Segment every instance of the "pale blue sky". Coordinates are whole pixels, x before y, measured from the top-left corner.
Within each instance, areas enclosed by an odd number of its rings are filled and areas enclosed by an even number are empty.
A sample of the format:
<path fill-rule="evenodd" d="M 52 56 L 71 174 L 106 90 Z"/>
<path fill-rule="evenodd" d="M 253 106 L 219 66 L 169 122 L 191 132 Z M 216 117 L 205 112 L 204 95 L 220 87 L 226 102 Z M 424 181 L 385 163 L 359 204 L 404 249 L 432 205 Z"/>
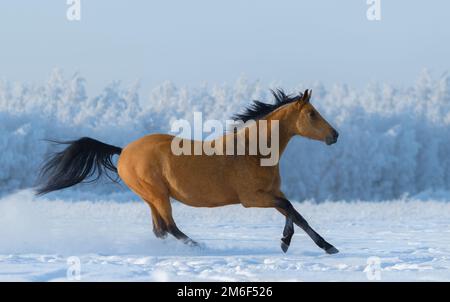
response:
<path fill-rule="evenodd" d="M 366 19 L 367 0 L 314 0 L 308 1 L 288 0 L 177 0 L 152 1 L 146 0 L 82 0 L 82 18 L 80 22 L 69 22 L 66 18 L 66 0 L 15 0 L 0 2 L 0 78 L 41 83 L 47 80 L 50 72 L 54 67 L 61 67 L 68 76 L 77 70 L 87 78 L 91 88 L 97 90 L 113 80 L 121 80 L 127 83 L 139 78 L 145 90 L 165 80 L 171 80 L 180 85 L 197 85 L 206 80 L 211 83 L 233 82 L 243 73 L 250 79 L 259 79 L 265 82 L 279 80 L 287 85 L 319 80 L 327 84 L 338 82 L 358 86 L 374 80 L 405 84 L 413 83 L 423 68 L 427 67 L 437 75 L 449 69 L 450 58 L 450 0 L 423 1 L 419 0 L 382 0 L 382 21 L 372 23 Z"/>

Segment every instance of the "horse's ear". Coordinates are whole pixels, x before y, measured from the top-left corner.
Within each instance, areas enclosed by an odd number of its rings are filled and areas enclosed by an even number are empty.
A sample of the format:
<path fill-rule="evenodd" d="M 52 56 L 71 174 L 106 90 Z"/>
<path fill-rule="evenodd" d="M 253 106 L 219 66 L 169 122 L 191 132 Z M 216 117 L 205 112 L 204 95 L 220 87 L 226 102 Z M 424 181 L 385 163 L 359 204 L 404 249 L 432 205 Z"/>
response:
<path fill-rule="evenodd" d="M 308 89 L 306 89 L 303 94 L 303 98 L 302 99 L 307 102 L 308 98 Z"/>
<path fill-rule="evenodd" d="M 306 89 L 302 95 L 302 98 L 301 96 L 300 101 L 309 102 L 311 95 L 311 90 Z"/>

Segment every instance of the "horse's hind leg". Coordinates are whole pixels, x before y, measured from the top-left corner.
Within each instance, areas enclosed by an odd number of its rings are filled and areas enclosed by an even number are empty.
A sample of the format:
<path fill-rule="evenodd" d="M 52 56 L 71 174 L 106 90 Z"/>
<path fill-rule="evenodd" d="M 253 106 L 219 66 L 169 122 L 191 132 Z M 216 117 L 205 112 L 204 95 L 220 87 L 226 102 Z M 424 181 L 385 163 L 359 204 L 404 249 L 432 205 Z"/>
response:
<path fill-rule="evenodd" d="M 153 231 L 156 237 L 161 238 L 163 239 L 167 237 L 168 230 L 167 226 L 165 222 L 156 209 L 150 202 L 146 201 L 146 203 L 150 205 L 152 215 L 153 227 Z"/>
<path fill-rule="evenodd" d="M 176 225 L 172 215 L 172 210 L 171 206 L 170 199 L 165 188 L 161 186 L 160 187 L 156 187 L 153 185 L 150 190 L 150 186 L 146 187 L 145 194 L 140 195 L 149 205 L 151 209 L 152 213 L 153 222 L 154 230 L 155 235 L 160 238 L 165 238 L 166 233 L 169 233 L 178 239 L 190 245 L 197 245 L 197 243 L 182 232 L 178 228 Z"/>
<path fill-rule="evenodd" d="M 189 245 L 195 246 L 199 244 L 193 240 L 186 235 L 181 231 L 178 228 L 173 218 L 172 214 L 172 210 L 169 197 L 163 200 L 158 200 L 154 205 L 164 221 L 167 227 L 167 231 L 176 238 L 180 240 Z"/>

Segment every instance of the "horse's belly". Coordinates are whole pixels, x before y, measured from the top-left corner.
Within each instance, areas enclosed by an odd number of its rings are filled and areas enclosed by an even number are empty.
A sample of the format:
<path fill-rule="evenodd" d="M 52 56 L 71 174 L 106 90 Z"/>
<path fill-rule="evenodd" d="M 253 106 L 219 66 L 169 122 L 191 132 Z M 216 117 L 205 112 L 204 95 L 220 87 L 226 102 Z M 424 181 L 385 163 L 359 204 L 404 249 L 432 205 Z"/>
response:
<path fill-rule="evenodd" d="M 178 160 L 167 170 L 166 179 L 169 185 L 171 198 L 172 197 L 190 206 L 205 207 L 213 207 L 239 203 L 238 197 L 229 183 L 225 169 L 220 162 L 216 162 L 212 159 L 204 160 L 190 157 L 185 159 L 185 161 Z"/>
<path fill-rule="evenodd" d="M 194 176 L 188 180 L 170 182 L 170 196 L 190 206 L 205 207 L 214 207 L 237 203 L 239 202 L 237 197 L 232 190 L 222 183 L 217 183 L 213 180 L 210 179 L 206 180 L 199 179 Z"/>

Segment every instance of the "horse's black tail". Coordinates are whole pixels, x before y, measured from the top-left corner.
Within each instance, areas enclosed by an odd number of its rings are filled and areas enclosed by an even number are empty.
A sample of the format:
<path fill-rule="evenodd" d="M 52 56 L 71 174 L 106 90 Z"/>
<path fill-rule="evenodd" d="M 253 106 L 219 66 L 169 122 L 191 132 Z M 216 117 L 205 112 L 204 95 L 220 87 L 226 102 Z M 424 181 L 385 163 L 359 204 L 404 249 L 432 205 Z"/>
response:
<path fill-rule="evenodd" d="M 112 160 L 114 154 L 120 155 L 122 148 L 106 144 L 88 137 L 84 137 L 74 141 L 59 142 L 51 141 L 55 143 L 69 145 L 63 151 L 53 154 L 46 159 L 40 172 L 36 194 L 41 195 L 54 191 L 70 187 L 82 182 L 93 182 L 99 179 L 102 174 L 104 174 L 113 181 L 118 181 L 108 174 L 108 170 L 117 174 L 117 169 Z"/>

